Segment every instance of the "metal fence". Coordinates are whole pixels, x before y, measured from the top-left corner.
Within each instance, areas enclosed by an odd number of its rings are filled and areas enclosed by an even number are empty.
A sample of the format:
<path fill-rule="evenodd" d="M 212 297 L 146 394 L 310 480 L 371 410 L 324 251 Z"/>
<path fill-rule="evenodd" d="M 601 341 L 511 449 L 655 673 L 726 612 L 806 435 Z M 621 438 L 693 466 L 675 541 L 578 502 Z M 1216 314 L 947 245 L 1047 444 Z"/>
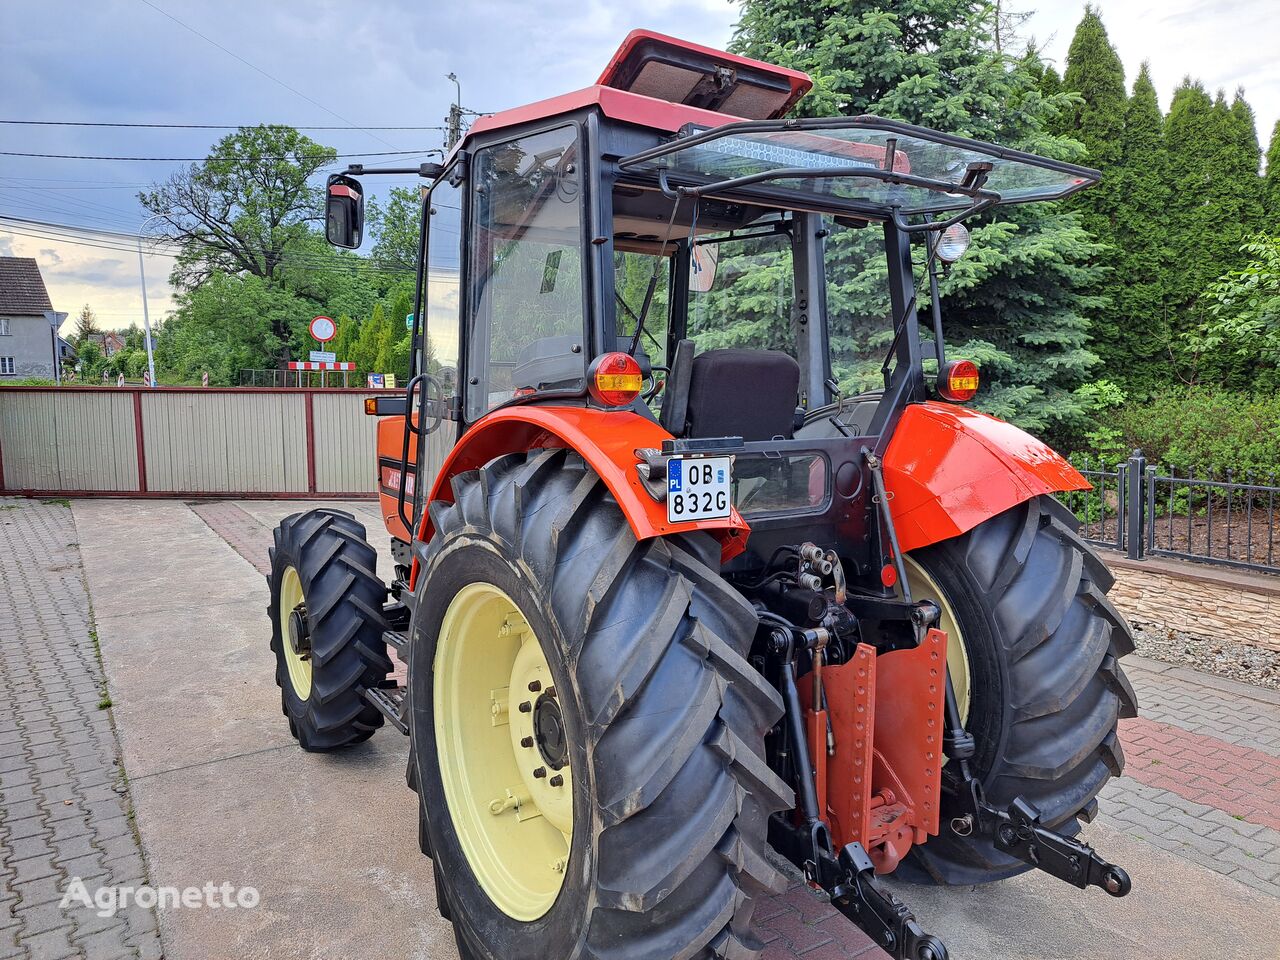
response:
<path fill-rule="evenodd" d="M 373 496 L 376 492 L 376 418 L 364 416 L 363 399 L 376 391 L 239 388 L 182 388 L 6 387 L 0 390 L 0 493 L 46 496 L 80 495 L 146 497 L 203 496 L 302 498 Z"/>
<path fill-rule="evenodd" d="M 240 387 L 287 388 L 310 388 L 357 388 L 361 386 L 360 378 L 348 371 L 300 371 L 273 369 L 247 369 L 240 370 Z"/>
<path fill-rule="evenodd" d="M 1150 464 L 1140 449 L 1112 468 L 1085 460 L 1075 466 L 1094 485 L 1092 490 L 1071 492 L 1063 498 L 1080 519 L 1084 538 L 1094 543 L 1123 551 L 1132 559 L 1163 555 L 1271 573 L 1280 573 L 1280 486 L 1275 471 L 1264 477 L 1234 475 L 1234 471 L 1212 474 Z"/>

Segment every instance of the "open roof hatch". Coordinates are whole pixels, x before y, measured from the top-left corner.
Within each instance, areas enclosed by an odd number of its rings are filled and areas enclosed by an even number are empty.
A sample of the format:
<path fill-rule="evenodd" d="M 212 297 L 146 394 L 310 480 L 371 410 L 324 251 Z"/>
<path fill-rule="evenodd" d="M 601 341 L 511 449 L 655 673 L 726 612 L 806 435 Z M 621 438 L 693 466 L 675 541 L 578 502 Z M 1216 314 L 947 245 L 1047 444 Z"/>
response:
<path fill-rule="evenodd" d="M 878 219 L 893 219 L 906 230 L 938 229 L 998 204 L 1060 199 L 1099 180 L 1098 170 L 875 116 L 856 117 L 737 122 L 709 129 L 691 129 L 661 145 L 621 159 L 618 166 L 625 171 L 656 171 L 665 191 L 669 180 L 684 196 L 751 195 L 806 206 L 815 203 Z M 906 225 L 906 217 L 926 215 L 925 223 Z"/>
<path fill-rule="evenodd" d="M 719 51 L 650 31 L 636 30 L 629 34 L 598 80 L 599 84 L 666 101 L 688 105 L 746 119 L 774 119 L 782 117 L 813 86 L 810 78 L 804 73 Z"/>

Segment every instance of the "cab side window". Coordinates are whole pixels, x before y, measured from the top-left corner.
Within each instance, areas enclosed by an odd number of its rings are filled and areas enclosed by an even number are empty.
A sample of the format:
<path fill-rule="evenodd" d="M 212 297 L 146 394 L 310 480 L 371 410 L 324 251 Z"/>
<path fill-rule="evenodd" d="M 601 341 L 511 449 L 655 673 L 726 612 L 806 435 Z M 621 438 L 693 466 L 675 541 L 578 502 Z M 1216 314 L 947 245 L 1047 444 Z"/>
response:
<path fill-rule="evenodd" d="M 566 126 L 478 150 L 472 160 L 472 206 L 468 279 L 470 303 L 466 419 L 473 421 L 500 403 L 536 392 L 582 391 L 585 379 L 585 333 L 582 205 L 577 127 Z"/>

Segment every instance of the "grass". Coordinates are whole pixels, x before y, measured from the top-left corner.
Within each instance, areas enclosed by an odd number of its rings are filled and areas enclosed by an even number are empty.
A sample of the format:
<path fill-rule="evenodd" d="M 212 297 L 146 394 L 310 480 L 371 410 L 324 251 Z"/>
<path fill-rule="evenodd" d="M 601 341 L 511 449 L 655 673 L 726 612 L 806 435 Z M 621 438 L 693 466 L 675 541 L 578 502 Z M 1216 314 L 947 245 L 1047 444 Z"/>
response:
<path fill-rule="evenodd" d="M 113 707 L 113 702 L 109 695 L 104 695 L 100 700 L 98 704 L 98 710 L 107 709 Z"/>
<path fill-rule="evenodd" d="M 41 503 L 48 505 L 57 505 L 69 508 L 71 505 L 69 499 L 65 498 L 50 498 L 41 500 Z"/>

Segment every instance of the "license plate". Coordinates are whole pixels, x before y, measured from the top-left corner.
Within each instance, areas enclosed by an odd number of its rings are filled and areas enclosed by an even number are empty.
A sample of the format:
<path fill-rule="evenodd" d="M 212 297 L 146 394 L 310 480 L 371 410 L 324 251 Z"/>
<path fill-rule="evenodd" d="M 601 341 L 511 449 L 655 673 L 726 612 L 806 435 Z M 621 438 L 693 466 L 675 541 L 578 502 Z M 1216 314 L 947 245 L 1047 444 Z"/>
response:
<path fill-rule="evenodd" d="M 687 457 L 675 456 L 668 461 L 667 474 L 667 510 L 668 522 L 675 523 L 726 518 L 731 514 L 731 457 Z"/>

